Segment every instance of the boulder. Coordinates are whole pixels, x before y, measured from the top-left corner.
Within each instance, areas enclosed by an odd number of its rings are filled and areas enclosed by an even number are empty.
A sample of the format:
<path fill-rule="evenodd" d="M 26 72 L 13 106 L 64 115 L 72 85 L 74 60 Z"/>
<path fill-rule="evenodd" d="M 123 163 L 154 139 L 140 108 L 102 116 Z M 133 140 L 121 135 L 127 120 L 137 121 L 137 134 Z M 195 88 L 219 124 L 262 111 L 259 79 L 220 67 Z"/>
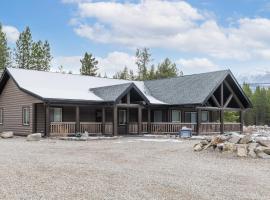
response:
<path fill-rule="evenodd" d="M 247 126 L 249 127 L 244 126 L 243 129 L 243 133 L 250 134 L 253 132 L 253 127 L 251 126 Z"/>
<path fill-rule="evenodd" d="M 269 141 L 257 140 L 257 143 L 261 145 L 262 146 L 266 147 L 270 147 Z"/>
<path fill-rule="evenodd" d="M 223 151 L 224 147 L 224 143 L 220 143 L 218 145 L 217 143 L 217 148 L 221 153 Z"/>
<path fill-rule="evenodd" d="M 220 136 L 214 136 L 211 141 L 212 146 L 213 145 L 216 145 L 220 143 L 222 143 L 228 139 L 226 136 L 218 135 Z"/>
<path fill-rule="evenodd" d="M 3 132 L 1 135 L 1 137 L 5 139 L 10 138 L 12 138 L 14 135 L 12 131 L 7 131 L 9 132 Z"/>
<path fill-rule="evenodd" d="M 239 144 L 241 145 L 237 145 L 237 156 L 242 157 L 247 157 L 248 153 L 247 149 L 247 145 L 245 144 Z"/>
<path fill-rule="evenodd" d="M 266 148 L 262 151 L 265 153 L 269 155 L 270 155 L 270 148 Z"/>
<path fill-rule="evenodd" d="M 223 151 L 234 152 L 237 150 L 236 145 L 234 143 L 226 142 L 225 142 L 223 146 Z"/>
<path fill-rule="evenodd" d="M 261 158 L 266 159 L 270 159 L 270 155 L 269 155 L 266 153 L 265 152 L 266 149 L 269 149 L 267 147 L 259 146 L 254 150 L 258 157 Z"/>
<path fill-rule="evenodd" d="M 203 150 L 203 145 L 201 143 L 197 143 L 199 144 L 195 144 L 193 147 L 194 152 L 195 151 L 199 151 Z"/>
<path fill-rule="evenodd" d="M 247 144 L 252 142 L 252 136 L 250 135 L 245 135 L 244 137 L 240 139 L 239 144 Z"/>
<path fill-rule="evenodd" d="M 257 156 L 256 152 L 255 154 L 255 149 L 260 145 L 257 143 L 250 143 L 248 146 L 248 156 L 253 157 L 251 158 L 256 158 Z"/>
<path fill-rule="evenodd" d="M 26 139 L 28 141 L 40 141 L 41 137 L 42 137 L 41 133 L 36 133 L 32 134 L 29 134 Z"/>
<path fill-rule="evenodd" d="M 203 140 L 199 142 L 203 145 L 203 146 L 208 144 L 209 142 L 207 140 Z"/>
<path fill-rule="evenodd" d="M 237 135 L 232 135 L 230 139 L 227 141 L 234 144 L 237 144 L 241 139 L 241 137 Z"/>

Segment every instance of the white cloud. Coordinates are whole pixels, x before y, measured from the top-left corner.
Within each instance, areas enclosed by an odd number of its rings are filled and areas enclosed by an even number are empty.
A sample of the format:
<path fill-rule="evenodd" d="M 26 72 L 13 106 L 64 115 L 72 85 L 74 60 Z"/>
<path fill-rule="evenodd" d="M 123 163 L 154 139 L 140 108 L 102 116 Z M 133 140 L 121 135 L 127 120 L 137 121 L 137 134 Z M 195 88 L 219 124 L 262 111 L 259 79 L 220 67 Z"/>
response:
<path fill-rule="evenodd" d="M 215 18 L 208 12 L 203 12 L 193 7 L 188 3 L 184 1 L 177 1 L 145 0 L 138 3 L 125 3 L 104 1 L 100 2 L 82 2 L 78 3 L 78 16 L 71 20 L 75 31 L 79 36 L 87 38 L 90 40 L 103 43 L 114 43 L 124 45 L 128 47 L 157 47 L 177 50 L 181 52 L 195 53 L 203 55 L 205 57 L 211 56 L 216 58 L 242 60 L 247 60 L 255 58 L 270 59 L 270 19 L 257 17 L 253 19 L 243 17 L 228 27 L 224 27 L 218 24 Z"/>
<path fill-rule="evenodd" d="M 190 59 L 180 59 L 175 62 L 179 65 L 180 65 L 179 68 L 181 70 L 186 74 L 200 73 L 205 72 L 219 70 L 218 66 L 208 59 L 206 58 L 194 58 Z"/>
<path fill-rule="evenodd" d="M 104 75 L 106 73 L 108 77 L 112 77 L 115 73 L 121 70 L 126 66 L 130 69 L 134 70 L 134 72 L 136 72 L 135 59 L 135 57 L 123 52 L 119 52 L 115 51 L 116 52 L 111 52 L 105 57 L 96 57 L 96 58 L 99 62 L 98 67 L 99 65 L 99 71 L 97 72 L 102 74 L 100 75 Z M 59 66 L 63 66 L 65 71 L 71 71 L 76 74 L 78 74 L 81 66 L 80 59 L 82 59 L 82 56 L 57 56 L 59 57 L 55 57 L 52 61 L 52 71 L 57 71 Z"/>
<path fill-rule="evenodd" d="M 2 30 L 6 35 L 8 42 L 15 43 L 18 38 L 19 38 L 19 34 L 20 34 L 17 28 L 13 26 L 3 25 Z"/>

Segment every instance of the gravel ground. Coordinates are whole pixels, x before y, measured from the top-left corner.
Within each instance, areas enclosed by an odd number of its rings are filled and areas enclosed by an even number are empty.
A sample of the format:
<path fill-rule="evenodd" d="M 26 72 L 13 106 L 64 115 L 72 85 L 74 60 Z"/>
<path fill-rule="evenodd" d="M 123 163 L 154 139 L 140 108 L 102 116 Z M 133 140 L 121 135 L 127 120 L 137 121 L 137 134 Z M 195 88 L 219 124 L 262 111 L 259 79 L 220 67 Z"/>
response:
<path fill-rule="evenodd" d="M 198 141 L 166 139 L 136 138 L 125 138 L 120 139 L 87 141 L 81 142 L 46 139 L 39 142 L 26 142 L 24 138 L 0 139 L 0 199 L 7 199 L 134 199 L 229 199 L 270 199 L 270 160 L 252 159 L 241 159 L 231 155 L 208 151 L 196 153 L 192 151 L 192 145 Z"/>

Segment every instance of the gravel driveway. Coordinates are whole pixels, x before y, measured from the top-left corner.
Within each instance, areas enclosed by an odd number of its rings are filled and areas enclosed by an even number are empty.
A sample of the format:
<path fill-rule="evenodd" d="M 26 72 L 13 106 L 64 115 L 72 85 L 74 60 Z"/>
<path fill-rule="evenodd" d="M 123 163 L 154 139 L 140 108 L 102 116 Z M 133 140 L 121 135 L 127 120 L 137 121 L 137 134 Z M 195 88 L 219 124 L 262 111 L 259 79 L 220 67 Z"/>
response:
<path fill-rule="evenodd" d="M 196 153 L 192 151 L 192 146 L 196 141 L 165 139 L 127 138 L 118 139 L 80 142 L 45 139 L 39 142 L 26 142 L 24 138 L 17 138 L 6 140 L 0 138 L 0 199 L 7 199 L 197 199 L 270 199 L 270 160 L 252 159 L 240 159 L 228 154 L 222 154 L 215 152 L 207 151 Z"/>

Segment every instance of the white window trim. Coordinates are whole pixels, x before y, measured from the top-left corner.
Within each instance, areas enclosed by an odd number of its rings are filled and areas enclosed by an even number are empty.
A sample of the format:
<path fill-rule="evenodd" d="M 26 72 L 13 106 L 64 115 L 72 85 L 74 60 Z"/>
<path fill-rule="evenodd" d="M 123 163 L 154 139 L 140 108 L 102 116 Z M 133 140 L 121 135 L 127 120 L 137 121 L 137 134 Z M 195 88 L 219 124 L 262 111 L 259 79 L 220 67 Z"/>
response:
<path fill-rule="evenodd" d="M 3 118 L 4 114 L 3 116 L 4 109 L 2 108 L 0 108 L 0 125 L 3 125 L 3 121 L 5 120 Z"/>
<path fill-rule="evenodd" d="M 22 121 L 24 126 L 29 126 L 30 124 L 30 107 L 24 106 L 26 107 L 22 107 Z M 28 120 L 25 119 L 25 112 L 29 113 L 28 114 Z"/>

